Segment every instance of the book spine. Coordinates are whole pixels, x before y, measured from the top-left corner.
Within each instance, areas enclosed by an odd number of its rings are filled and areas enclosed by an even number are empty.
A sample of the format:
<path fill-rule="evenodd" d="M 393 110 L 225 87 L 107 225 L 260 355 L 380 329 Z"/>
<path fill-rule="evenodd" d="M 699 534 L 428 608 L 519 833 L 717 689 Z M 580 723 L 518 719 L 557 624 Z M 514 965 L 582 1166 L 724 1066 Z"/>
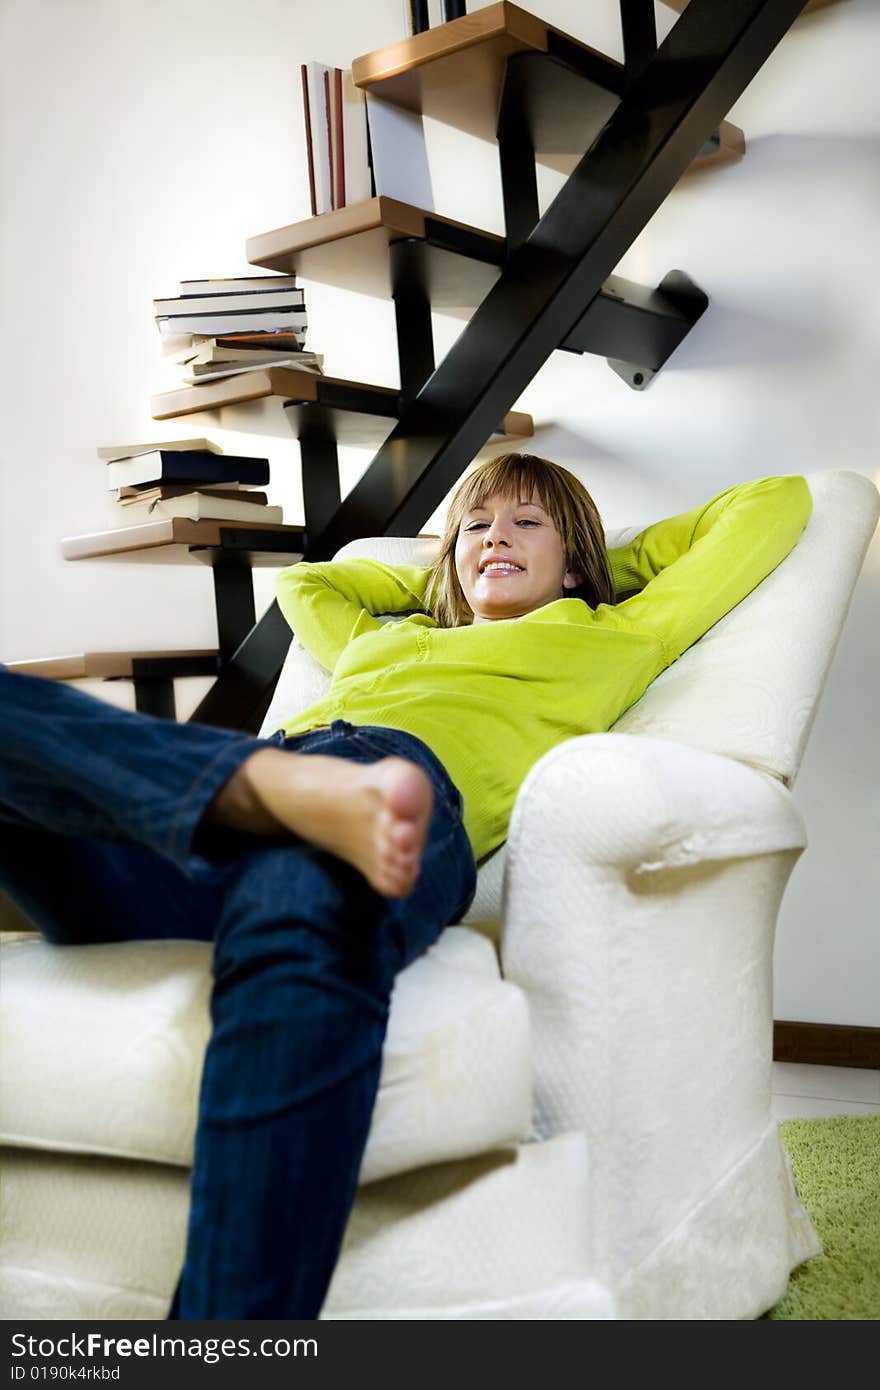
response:
<path fill-rule="evenodd" d="M 311 122 L 307 70 L 305 64 L 301 64 L 301 78 L 305 125 L 307 161 L 308 171 L 310 203 L 312 216 L 317 216 L 317 207 L 315 181 L 314 158 L 312 145 Z"/>
<path fill-rule="evenodd" d="M 303 290 L 286 290 L 279 293 L 239 294 L 177 297 L 172 299 L 154 300 L 154 316 L 158 318 L 191 316 L 197 314 L 252 312 L 270 312 L 274 310 L 285 310 L 305 312 L 305 300 Z"/>
<path fill-rule="evenodd" d="M 332 124 L 329 75 L 329 71 L 325 69 L 323 77 L 325 112 L 327 131 L 327 138 L 329 162 L 329 182 L 330 207 L 333 211 L 337 207 L 336 194 L 336 185 L 334 176 L 333 157 Z"/>
<path fill-rule="evenodd" d="M 324 91 L 324 65 L 313 61 L 306 64 L 309 94 L 313 160 L 314 164 L 317 214 L 321 215 L 332 210 L 330 195 L 330 137 Z"/>
<path fill-rule="evenodd" d="M 207 315 L 163 317 L 156 320 L 160 335 L 165 338 L 174 338 L 184 335 L 211 336 L 215 337 L 242 332 L 252 333 L 276 329 L 294 333 L 298 339 L 304 340 L 308 322 L 304 313 L 288 313 L 280 310 L 267 313 L 260 311 L 244 311 L 227 315 Z"/>
<path fill-rule="evenodd" d="M 337 183 L 336 190 L 338 207 L 344 207 L 346 203 L 343 120 L 342 69 L 334 68 L 335 131 Z"/>
<path fill-rule="evenodd" d="M 166 453 L 158 451 L 156 458 L 144 463 L 149 476 L 144 478 L 132 477 L 133 469 L 126 463 L 107 463 L 107 488 L 112 490 L 138 482 L 159 486 L 168 482 L 188 481 L 196 485 L 207 483 L 219 485 L 226 481 L 250 485 L 264 486 L 269 480 L 269 460 L 225 455 L 186 453 Z"/>

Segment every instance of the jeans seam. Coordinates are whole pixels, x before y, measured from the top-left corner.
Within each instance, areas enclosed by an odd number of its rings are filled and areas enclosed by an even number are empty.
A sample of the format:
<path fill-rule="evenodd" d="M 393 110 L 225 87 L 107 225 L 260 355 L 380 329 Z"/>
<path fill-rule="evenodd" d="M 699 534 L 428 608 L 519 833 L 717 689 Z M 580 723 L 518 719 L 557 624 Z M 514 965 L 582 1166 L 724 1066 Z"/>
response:
<path fill-rule="evenodd" d="M 177 862 L 189 852 L 192 839 L 199 822 L 209 803 L 224 784 L 250 755 L 260 746 L 260 740 L 254 739 L 252 743 L 236 743 L 222 750 L 201 770 L 181 801 L 178 812 L 169 827 L 165 843 L 165 852 Z M 197 819 L 190 824 L 192 804 L 207 785 L 210 791 L 202 806 Z M 225 772 L 225 776 L 214 784 L 214 774 L 219 770 Z"/>

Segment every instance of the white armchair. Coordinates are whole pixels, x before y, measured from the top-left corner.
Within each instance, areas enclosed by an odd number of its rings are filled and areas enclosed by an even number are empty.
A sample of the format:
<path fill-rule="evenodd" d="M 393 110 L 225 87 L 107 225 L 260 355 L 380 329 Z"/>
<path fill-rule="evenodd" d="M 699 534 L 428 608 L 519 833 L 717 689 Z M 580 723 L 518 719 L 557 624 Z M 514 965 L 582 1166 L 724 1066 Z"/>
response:
<path fill-rule="evenodd" d="M 806 834 L 789 791 L 878 510 L 877 490 L 860 474 L 833 472 L 810 476 L 815 511 L 796 550 L 762 585 L 656 681 L 610 733 L 571 739 L 536 763 L 519 793 L 507 844 L 481 866 L 477 896 L 468 917 L 400 976 L 393 1001 L 379 1099 L 343 1252 L 322 1316 L 329 1318 L 736 1318 L 757 1316 L 783 1294 L 790 1269 L 819 1250 L 815 1233 L 798 1199 L 770 1111 L 772 939 L 779 903 Z M 208 1028 L 209 948 L 189 942 L 58 948 L 21 936 L 3 943 L 0 1134 L 5 1144 L 0 1305 L 6 1318 L 163 1317 L 182 1255 L 198 1080 Z M 328 677 L 293 641 L 264 729 L 320 694 Z M 358 541 L 343 551 L 426 564 L 431 540 Z"/>

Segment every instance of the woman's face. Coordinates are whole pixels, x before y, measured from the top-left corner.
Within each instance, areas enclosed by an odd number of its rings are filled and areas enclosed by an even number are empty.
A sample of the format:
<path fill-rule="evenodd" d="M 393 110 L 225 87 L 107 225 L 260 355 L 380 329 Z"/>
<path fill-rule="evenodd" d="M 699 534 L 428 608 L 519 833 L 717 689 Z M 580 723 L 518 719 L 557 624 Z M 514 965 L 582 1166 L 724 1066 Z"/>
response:
<path fill-rule="evenodd" d="M 456 572 L 464 595 L 474 614 L 474 623 L 520 617 L 564 596 L 563 590 L 573 588 L 582 582 L 580 575 L 567 570 L 562 539 L 548 513 L 544 510 L 537 493 L 533 492 L 529 501 L 518 501 L 495 493 L 463 517 L 455 547 Z"/>

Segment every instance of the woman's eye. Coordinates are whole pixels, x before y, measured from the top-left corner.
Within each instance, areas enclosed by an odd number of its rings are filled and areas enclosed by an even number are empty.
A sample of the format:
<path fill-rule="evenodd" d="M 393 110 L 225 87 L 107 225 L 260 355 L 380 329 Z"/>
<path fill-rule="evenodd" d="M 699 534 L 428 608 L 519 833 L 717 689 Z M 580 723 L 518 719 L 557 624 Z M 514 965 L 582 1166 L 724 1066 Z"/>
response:
<path fill-rule="evenodd" d="M 532 527 L 540 524 L 534 519 L 524 518 L 519 521 L 519 525 Z"/>
<path fill-rule="evenodd" d="M 465 528 L 467 532 L 474 531 L 486 525 L 486 523 L 482 522 L 477 522 L 469 525 Z"/>

